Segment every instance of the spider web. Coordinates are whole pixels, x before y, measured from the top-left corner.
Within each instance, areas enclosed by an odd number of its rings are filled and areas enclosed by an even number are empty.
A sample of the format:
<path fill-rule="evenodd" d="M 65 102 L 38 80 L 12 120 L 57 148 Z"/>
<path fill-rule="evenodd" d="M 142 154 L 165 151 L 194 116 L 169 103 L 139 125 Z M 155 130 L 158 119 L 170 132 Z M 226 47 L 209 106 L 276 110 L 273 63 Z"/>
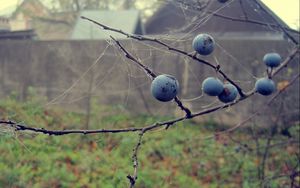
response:
<path fill-rule="evenodd" d="M 150 88 L 151 80 L 143 71 L 127 58 L 111 40 L 101 41 L 102 47 L 99 49 L 87 46 L 80 49 L 85 52 L 80 51 L 75 53 L 89 54 L 84 66 L 78 66 L 67 61 L 59 61 L 61 65 L 73 73 L 73 79 L 62 86 L 54 88 L 56 92 L 43 104 L 42 108 L 49 109 L 59 107 L 63 107 L 70 111 L 76 111 L 82 114 L 88 114 L 88 107 L 92 112 L 96 111 L 96 116 L 103 116 L 101 113 L 105 112 L 107 106 L 114 111 L 108 114 L 139 113 L 157 116 L 156 121 L 161 121 L 159 116 L 170 115 L 178 115 L 178 110 L 175 103 L 161 103 L 156 101 L 151 95 Z M 152 42 L 137 41 L 130 39 L 120 41 L 130 53 L 153 70 L 158 74 L 168 74 L 175 75 L 180 83 L 180 90 L 179 97 L 184 104 L 194 111 L 206 109 L 217 105 L 221 103 L 216 97 L 210 97 L 202 93 L 201 86 L 202 82 L 205 77 L 212 76 L 218 77 L 224 81 L 216 71 L 212 70 L 208 67 L 171 51 Z M 200 57 L 216 65 L 220 65 L 230 77 L 247 91 L 252 89 L 255 81 L 259 76 L 263 75 L 264 70 L 255 73 L 244 64 L 260 63 L 256 61 L 254 62 L 248 59 L 244 61 L 229 49 L 228 45 L 224 45 L 222 41 L 216 40 L 216 51 L 208 57 Z M 194 52 L 191 46 L 191 42 L 195 36 L 195 31 L 201 30 L 213 17 L 215 13 L 219 13 L 238 0 L 231 0 L 211 13 L 202 13 L 196 16 L 191 22 L 187 22 L 183 28 L 189 28 L 189 31 L 183 33 L 179 30 L 171 30 L 166 34 L 154 36 L 160 40 L 165 41 L 172 46 L 194 54 Z M 0 129 L 0 136 L 10 134 L 16 142 L 28 152 L 31 152 L 30 147 L 26 146 L 19 137 L 19 135 L 32 137 L 36 135 L 30 133 L 22 132 L 20 133 L 8 128 Z M 94 124 L 90 128 L 110 128 L 119 126 L 114 122 L 110 125 L 104 125 L 100 122 L 90 119 Z M 190 17 L 184 11 L 190 11 L 189 7 L 185 7 L 181 4 L 175 3 L 182 11 L 188 20 Z M 62 128 L 73 129 L 83 129 L 83 124 L 76 124 Z M 102 142 L 103 137 L 88 137 L 88 139 L 97 142 Z M 236 76 L 235 71 L 229 67 L 236 67 L 243 76 Z M 224 112 L 233 114 L 235 110 L 231 107 Z M 63 56 L 67 53 L 59 49 L 55 52 Z M 93 106 L 104 106 L 104 110 L 95 110 Z M 13 120 L 18 114 L 11 114 L 8 118 Z M 111 32 L 103 30 L 109 39 Z M 19 123 L 34 125 L 30 122 L 23 121 Z M 173 3 L 173 1 L 164 1 L 161 6 L 167 3 Z M 59 124 L 52 129 L 62 129 Z M 210 8 L 210 0 L 205 7 Z M 261 14 L 262 20 L 266 21 L 263 14 Z M 195 138 L 201 142 L 204 138 Z M 272 32 L 274 27 L 268 26 Z M 162 128 L 154 131 L 161 131 Z M 178 31 L 181 35 L 176 35 Z M 146 126 L 142 124 L 136 126 Z M 38 109 L 32 113 L 38 112 Z M 297 114 L 299 110 L 293 113 Z"/>
<path fill-rule="evenodd" d="M 128 59 L 124 55 L 110 39 L 100 42 L 105 46 L 100 50 L 85 48 L 87 52 L 92 51 L 96 52 L 88 58 L 87 66 L 83 68 L 63 61 L 59 64 L 72 71 L 75 75 L 73 81 L 63 85 L 66 87 L 55 88 L 55 94 L 44 103 L 43 108 L 52 108 L 58 106 L 63 106 L 82 113 L 87 113 L 87 103 L 91 103 L 91 99 L 95 99 L 97 105 L 115 106 L 119 106 L 116 113 L 121 113 L 129 111 L 147 113 L 158 115 L 172 114 L 169 109 L 177 108 L 175 103 L 159 103 L 151 96 L 150 89 L 151 79 L 138 67 Z M 181 88 L 179 96 L 183 102 L 193 105 L 192 110 L 196 106 L 195 110 L 204 109 L 208 108 L 220 103 L 216 98 L 209 97 L 203 94 L 201 90 L 201 85 L 204 76 L 214 76 L 221 78 L 215 71 L 209 68 L 171 51 L 152 42 L 136 41 L 132 39 L 120 40 L 120 41 L 130 53 L 152 69 L 158 74 L 174 74 L 179 77 Z M 195 32 L 199 30 L 214 17 L 214 15 L 231 6 L 230 5 L 238 0 L 230 0 L 211 12 L 205 12 L 205 10 L 210 8 L 212 1 L 203 2 L 203 12 L 194 15 L 193 19 L 185 24 L 182 28 L 189 28 L 189 31 L 182 34 L 182 31 L 173 29 L 168 33 L 156 36 L 159 40 L 166 41 L 172 46 L 193 53 L 191 46 L 191 42 L 195 35 Z M 215 65 L 220 65 L 223 70 L 239 84 L 246 85 L 245 90 L 251 90 L 255 81 L 262 72 L 254 74 L 245 63 L 256 63 L 254 62 L 243 62 L 217 40 L 216 43 L 216 49 L 217 53 L 203 59 L 207 60 Z M 180 9 L 187 20 L 191 18 L 187 14 L 197 11 L 177 1 L 163 1 L 161 6 L 172 3 Z M 232 70 L 227 67 L 237 67 L 241 74 L 246 75 L 244 79 L 231 74 Z M 264 17 L 256 7 L 251 7 L 260 13 L 262 20 L 267 22 Z M 109 31 L 103 30 L 108 39 L 111 34 Z M 270 25 L 269 30 L 275 30 Z M 148 104 L 150 111 L 146 109 Z M 249 6 L 247 2 L 245 6 Z M 13 118 L 12 114 L 9 118 Z"/>

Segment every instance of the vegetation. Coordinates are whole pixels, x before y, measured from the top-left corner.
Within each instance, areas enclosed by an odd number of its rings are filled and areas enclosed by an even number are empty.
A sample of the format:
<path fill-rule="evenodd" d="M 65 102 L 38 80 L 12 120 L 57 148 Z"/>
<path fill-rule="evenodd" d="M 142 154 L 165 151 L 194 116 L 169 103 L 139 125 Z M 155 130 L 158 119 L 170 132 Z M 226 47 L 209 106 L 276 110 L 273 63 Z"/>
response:
<path fill-rule="evenodd" d="M 198 124 L 192 121 L 187 121 L 165 130 L 156 131 L 144 136 L 139 155 L 140 162 L 137 187 L 231 187 L 257 187 L 262 184 L 266 187 L 289 187 L 292 180 L 290 176 L 292 172 L 299 171 L 298 159 L 299 153 L 297 145 L 289 144 L 287 137 L 280 134 L 275 134 L 272 140 L 268 143 L 269 130 L 259 130 L 253 129 L 245 130 L 228 135 L 224 134 L 215 135 L 217 127 L 215 123 Z M 128 181 L 125 177 L 132 171 L 132 162 L 130 157 L 138 138 L 136 133 L 91 135 L 87 136 L 81 135 L 51 136 L 26 132 L 17 132 L 8 128 L 0 127 L 0 149 L 1 153 L 0 164 L 0 187 L 128 187 Z M 0 102 L 0 116 L 21 121 L 28 124 L 49 129 L 60 129 L 83 128 L 86 116 L 80 113 L 68 112 L 58 109 L 47 109 L 40 105 L 42 100 L 33 97 L 27 102 L 20 103 L 12 96 Z M 92 108 L 90 128 L 97 128 L 143 126 L 169 117 L 154 117 L 146 115 L 135 116 L 130 114 L 120 107 L 99 107 L 94 100 Z M 290 132 L 293 139 L 299 139 L 300 125 L 293 127 Z M 265 155 L 266 145 L 270 146 L 266 157 Z M 255 140 L 249 132 L 255 133 Z"/>

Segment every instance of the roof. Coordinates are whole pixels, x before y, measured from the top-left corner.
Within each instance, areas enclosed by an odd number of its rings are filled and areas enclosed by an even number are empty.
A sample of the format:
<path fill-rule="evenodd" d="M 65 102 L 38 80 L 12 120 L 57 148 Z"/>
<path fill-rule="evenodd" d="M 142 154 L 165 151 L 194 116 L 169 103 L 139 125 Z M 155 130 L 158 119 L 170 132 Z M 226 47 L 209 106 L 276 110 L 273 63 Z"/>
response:
<path fill-rule="evenodd" d="M 22 30 L 20 31 L 0 31 L 0 40 L 6 40 L 8 39 L 19 40 L 34 39 L 36 36 L 35 32 L 33 31 L 35 30 Z"/>
<path fill-rule="evenodd" d="M 87 10 L 81 12 L 78 18 L 73 31 L 71 35 L 71 39 L 108 39 L 111 34 L 114 38 L 123 39 L 127 37 L 122 35 L 114 32 L 106 31 L 101 29 L 96 25 L 80 18 L 82 16 L 86 17 L 112 27 L 117 28 L 129 33 L 136 34 L 143 34 L 143 30 L 139 13 L 139 11 L 135 10 L 112 11 L 94 10 Z"/>
<path fill-rule="evenodd" d="M 39 40 L 66 40 L 70 38 L 70 35 L 74 27 L 76 18 L 76 14 L 71 12 L 59 12 L 61 13 L 56 13 L 52 14 L 48 17 L 34 17 L 31 22 L 32 27 L 34 28 L 38 36 Z"/>
<path fill-rule="evenodd" d="M 255 24 L 234 20 L 237 19 L 242 20 L 247 18 L 247 19 L 270 24 L 270 25 L 280 23 L 283 27 L 288 27 L 279 17 L 260 1 L 258 0 L 259 4 L 268 12 L 268 14 L 260 9 L 260 7 L 251 0 L 245 0 L 241 1 L 229 1 L 225 4 L 218 1 L 210 1 L 208 5 L 204 8 L 198 7 L 194 4 L 187 5 L 174 1 L 167 3 L 160 8 L 153 17 L 148 20 L 145 27 L 146 34 L 153 34 L 192 33 L 206 32 L 223 34 L 226 33 L 238 33 L 236 32 L 245 33 L 256 33 L 261 35 L 263 33 L 273 33 L 277 35 L 282 35 L 282 33 L 277 32 L 270 26 L 263 26 L 260 24 Z M 204 12 L 206 16 L 202 16 Z M 276 22 L 272 19 L 275 18 Z"/>

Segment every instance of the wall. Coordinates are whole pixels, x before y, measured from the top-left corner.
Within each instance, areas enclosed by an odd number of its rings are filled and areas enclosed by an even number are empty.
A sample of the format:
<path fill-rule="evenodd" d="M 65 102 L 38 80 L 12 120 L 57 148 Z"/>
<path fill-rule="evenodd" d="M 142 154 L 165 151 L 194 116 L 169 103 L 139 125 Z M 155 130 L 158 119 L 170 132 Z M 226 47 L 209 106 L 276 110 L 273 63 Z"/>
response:
<path fill-rule="evenodd" d="M 51 108 L 57 106 L 85 112 L 88 106 L 87 102 L 91 97 L 99 102 L 99 105 L 120 105 L 134 113 L 171 114 L 181 115 L 176 109 L 174 103 L 160 103 L 153 99 L 149 91 L 151 81 L 143 72 L 127 59 L 123 55 L 118 49 L 104 41 L 0 41 L 0 96 L 5 97 L 14 91 L 20 94 L 20 100 L 27 100 L 29 87 L 35 88 L 39 95 L 48 99 L 44 106 Z M 130 40 L 126 40 L 121 42 L 134 55 L 138 54 L 139 58 L 156 72 L 175 75 L 179 81 L 181 89 L 179 96 L 183 99 L 184 103 L 189 106 L 195 111 L 202 110 L 204 106 L 211 106 L 217 103 L 216 98 L 201 95 L 201 82 L 208 76 L 215 75 L 215 71 L 199 63 L 149 43 L 137 43 Z M 222 70 L 235 80 L 247 91 L 253 88 L 256 78 L 262 76 L 266 70 L 261 60 L 264 54 L 270 51 L 277 51 L 285 58 L 292 46 L 285 41 L 277 41 L 217 40 L 218 46 L 213 55 L 204 58 L 214 63 L 219 62 Z M 284 95 L 278 98 L 275 104 L 265 109 L 262 115 L 256 120 L 260 125 L 270 124 L 279 110 L 282 123 L 290 123 L 290 121 L 299 121 L 299 83 L 289 89 L 289 95 Z M 243 120 L 252 112 L 263 105 L 270 97 L 256 95 L 250 99 L 228 109 L 196 119 L 200 121 L 213 119 L 222 124 L 234 124 Z M 277 82 L 286 80 L 300 70 L 296 58 L 292 64 L 294 68 L 287 68 L 276 78 Z M 169 41 L 173 46 L 192 52 L 190 41 L 180 42 Z M 187 99 L 198 98 L 192 101 Z"/>

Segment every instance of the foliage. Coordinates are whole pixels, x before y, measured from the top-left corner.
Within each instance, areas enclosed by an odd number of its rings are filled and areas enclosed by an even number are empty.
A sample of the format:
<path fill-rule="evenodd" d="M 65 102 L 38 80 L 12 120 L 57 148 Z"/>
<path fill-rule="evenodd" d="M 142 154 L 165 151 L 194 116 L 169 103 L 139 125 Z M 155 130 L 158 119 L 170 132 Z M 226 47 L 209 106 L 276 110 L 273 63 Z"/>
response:
<path fill-rule="evenodd" d="M 132 149 L 137 142 L 137 133 L 121 134 L 106 134 L 85 136 L 81 135 L 53 136 L 23 132 L 16 132 L 8 128 L 0 128 L 0 150 L 1 154 L 0 163 L 0 187 L 100 187 L 126 187 L 128 183 L 126 176 L 132 171 L 131 162 Z M 265 147 L 255 148 L 256 144 L 249 133 L 245 131 L 236 133 L 233 139 L 225 135 L 213 136 L 215 132 L 210 130 L 214 123 L 209 123 L 210 128 L 206 129 L 206 124 L 199 124 L 189 121 L 170 128 L 165 131 L 157 131 L 144 137 L 139 155 L 140 164 L 137 187 L 191 187 L 256 187 L 262 183 L 258 177 L 258 168 L 261 164 L 262 156 L 255 153 L 264 151 Z M 0 102 L 0 117 L 10 117 L 40 127 L 49 129 L 74 128 L 83 128 L 85 115 L 80 113 L 67 112 L 60 109 L 47 109 L 40 105 L 37 99 L 24 103 L 17 102 L 12 96 Z M 157 120 L 167 119 L 166 117 L 134 116 L 126 112 L 120 113 L 120 108 L 114 107 L 97 106 L 93 100 L 93 111 L 91 119 L 91 129 L 106 127 L 128 127 L 134 125 L 143 126 Z M 278 147 L 271 147 L 266 165 L 266 177 L 271 177 L 281 174 L 289 174 L 290 168 L 296 166 L 297 160 L 296 154 L 300 152 L 295 145 L 290 144 L 287 148 L 285 144 Z M 268 187 L 288 187 L 290 181 L 289 176 L 262 182 Z M 287 141 L 286 137 L 275 135 L 270 144 L 280 143 Z M 261 146 L 266 145 L 266 134 L 262 134 L 258 140 Z M 300 130 L 300 126 L 294 126 L 293 134 Z"/>
<path fill-rule="evenodd" d="M 62 12 L 66 11 L 77 12 L 84 10 L 98 10 L 96 9 L 105 10 L 121 10 L 136 9 L 141 11 L 141 14 L 143 18 L 147 18 L 151 15 L 152 15 L 154 11 L 158 9 L 162 4 L 159 0 L 138 0 L 140 1 L 134 0 L 79 0 L 49 0 L 51 5 L 50 10 L 53 12 Z"/>

